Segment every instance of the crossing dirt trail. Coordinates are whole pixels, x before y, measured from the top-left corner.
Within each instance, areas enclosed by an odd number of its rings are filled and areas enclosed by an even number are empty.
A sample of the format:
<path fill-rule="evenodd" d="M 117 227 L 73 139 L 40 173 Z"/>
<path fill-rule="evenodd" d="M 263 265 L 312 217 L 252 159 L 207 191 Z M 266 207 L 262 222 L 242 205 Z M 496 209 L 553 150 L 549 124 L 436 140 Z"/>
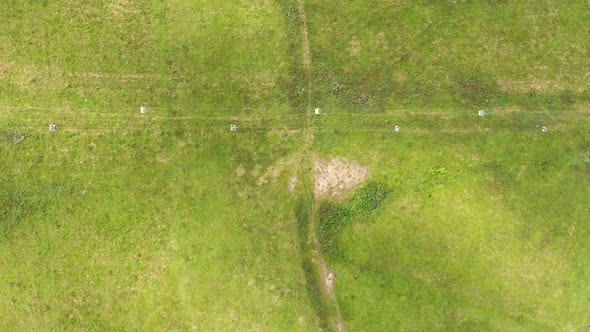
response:
<path fill-rule="evenodd" d="M 333 287 L 334 275 L 330 270 L 320 250 L 320 244 L 316 232 L 316 205 L 315 203 L 311 213 L 308 232 L 311 251 L 311 261 L 316 265 L 320 282 L 324 300 L 332 313 L 328 318 L 328 323 L 334 331 L 345 332 L 344 323 Z M 306 78 L 306 113 L 304 131 L 304 148 L 300 165 L 313 165 L 313 159 L 312 148 L 314 138 L 313 127 L 311 123 L 312 111 L 312 100 L 311 92 L 312 88 L 311 75 L 312 62 L 305 7 L 304 0 L 298 0 L 298 11 L 301 24 L 302 62 Z"/>

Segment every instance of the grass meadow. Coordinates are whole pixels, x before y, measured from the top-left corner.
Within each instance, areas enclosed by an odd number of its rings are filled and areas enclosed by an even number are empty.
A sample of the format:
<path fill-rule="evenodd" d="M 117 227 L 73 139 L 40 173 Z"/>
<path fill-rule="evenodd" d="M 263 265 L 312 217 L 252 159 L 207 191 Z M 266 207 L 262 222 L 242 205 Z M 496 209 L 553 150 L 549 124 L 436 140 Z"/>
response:
<path fill-rule="evenodd" d="M 344 317 L 351 330 L 557 330 L 568 328 L 586 330 L 588 322 L 588 287 L 585 281 L 589 273 L 588 226 L 589 163 L 585 155 L 590 143 L 586 128 L 579 128 L 575 122 L 569 130 L 543 134 L 538 130 L 515 128 L 494 125 L 469 132 L 435 132 L 427 128 L 403 128 L 410 119 L 393 112 L 375 116 L 373 122 L 401 123 L 401 133 L 376 129 L 359 133 L 343 126 L 357 122 L 357 116 L 335 114 L 321 119 L 326 132 L 317 142 L 319 150 L 328 155 L 342 155 L 370 166 L 372 178 L 385 184 L 390 190 L 388 197 L 373 211 L 364 216 L 336 217 L 345 223 L 328 244 L 336 247 L 335 253 L 327 252 L 337 276 L 336 291 Z M 349 209 L 352 202 L 344 201 L 340 208 Z M 474 122 L 484 121 L 475 112 L 472 116 Z"/>
<path fill-rule="evenodd" d="M 389 186 L 391 193 L 381 206 L 367 216 L 336 215 L 344 224 L 326 247 L 337 246 L 336 254 L 328 253 L 337 275 L 336 291 L 344 319 L 351 330 L 588 330 L 590 289 L 585 285 L 590 257 L 587 238 L 590 212 L 585 201 L 590 197 L 588 151 L 590 146 L 588 100 L 588 69 L 590 11 L 582 1 L 483 1 L 429 2 L 351 1 L 344 4 L 328 1 L 307 1 L 309 24 L 314 61 L 313 95 L 329 112 L 316 122 L 316 148 L 319 154 L 344 156 L 370 166 L 371 177 Z M 477 109 L 488 110 L 488 117 L 478 118 Z M 554 130 L 542 135 L 539 129 L 543 124 Z M 400 134 L 392 131 L 394 124 L 402 127 Z M 348 211 L 346 200 L 339 208 Z"/>
<path fill-rule="evenodd" d="M 590 10 L 584 0 L 494 1 L 277 0 L 243 1 L 161 0 L 22 1 L 4 0 L 0 7 L 0 330 L 264 330 L 332 330 L 335 306 L 325 299 L 315 260 L 311 231 L 318 237 L 321 253 L 335 273 L 335 298 L 347 331 L 585 331 L 590 328 L 590 206 L 590 70 Z M 312 198 L 311 159 L 341 156 L 369 167 L 369 181 L 348 196 L 331 202 Z M 311 62 L 307 69 L 302 60 L 307 26 Z M 322 107 L 322 115 L 311 117 L 309 107 Z M 299 178 L 293 190 L 288 190 L 294 175 Z M 50 123 L 58 124 L 58 132 L 47 130 Z M 148 114 L 138 114 L 141 105 L 148 106 Z M 481 108 L 489 113 L 483 118 L 476 115 Z M 235 122 L 238 132 L 228 130 Z"/>
<path fill-rule="evenodd" d="M 283 91 L 289 59 L 282 12 L 270 1 L 243 6 L 241 1 L 219 3 L 204 1 L 106 1 L 72 2 L 4 1 L 0 7 L 0 66 L 1 70 L 0 181 L 0 330 L 211 330 L 277 330 L 287 326 L 304 330 L 318 329 L 317 317 L 308 300 L 297 244 L 293 213 L 295 198 L 286 191 L 286 170 L 260 183 L 269 166 L 297 149 L 297 136 L 281 134 L 300 125 L 299 116 L 291 112 L 287 94 Z M 51 134 L 47 129 L 49 123 L 57 123 L 60 130 Z M 229 125 L 238 122 L 240 133 L 230 133 Z M 149 113 L 140 118 L 140 105 L 148 105 Z"/>

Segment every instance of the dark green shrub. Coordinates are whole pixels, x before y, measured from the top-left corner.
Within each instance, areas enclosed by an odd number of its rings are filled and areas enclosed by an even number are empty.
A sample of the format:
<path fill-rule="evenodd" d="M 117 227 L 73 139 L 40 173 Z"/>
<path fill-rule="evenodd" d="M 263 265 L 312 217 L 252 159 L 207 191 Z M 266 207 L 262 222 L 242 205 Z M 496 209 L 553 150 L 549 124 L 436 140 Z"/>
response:
<path fill-rule="evenodd" d="M 359 190 L 347 203 L 347 207 L 350 212 L 351 216 L 365 215 L 378 208 L 389 195 L 389 188 L 385 184 L 377 182 L 370 182 Z"/>
<path fill-rule="evenodd" d="M 339 204 L 331 202 L 325 202 L 321 204 L 318 212 L 317 233 L 321 248 L 324 254 L 333 259 L 341 257 L 338 246 L 338 240 L 340 232 L 347 223 L 349 219 L 349 214 L 346 208 L 345 208 Z"/>
<path fill-rule="evenodd" d="M 385 184 L 378 182 L 370 182 L 359 190 L 356 194 L 343 204 L 332 202 L 323 202 L 319 208 L 317 218 L 317 233 L 321 248 L 324 254 L 333 259 L 338 259 L 342 257 L 339 248 L 339 238 L 342 231 L 352 218 L 366 215 L 373 211 L 382 205 L 391 192 Z"/>
<path fill-rule="evenodd" d="M 15 144 L 15 145 L 21 142 L 32 135 L 29 132 L 11 131 L 0 130 L 0 142 L 3 142 L 9 144 Z"/>
<path fill-rule="evenodd" d="M 566 91 L 562 91 L 559 97 L 563 105 L 568 106 L 570 106 L 576 103 L 576 95 L 570 90 L 564 90 Z"/>

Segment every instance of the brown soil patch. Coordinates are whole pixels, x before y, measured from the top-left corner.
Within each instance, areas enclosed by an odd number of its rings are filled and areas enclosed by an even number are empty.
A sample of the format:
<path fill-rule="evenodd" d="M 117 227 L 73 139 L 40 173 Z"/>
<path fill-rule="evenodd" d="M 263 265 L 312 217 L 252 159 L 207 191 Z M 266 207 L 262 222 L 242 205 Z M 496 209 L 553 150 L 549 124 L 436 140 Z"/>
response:
<path fill-rule="evenodd" d="M 107 5 L 110 10 L 111 14 L 116 18 L 121 19 L 129 16 L 134 14 L 138 14 L 139 10 L 135 1 L 129 0 L 114 0 Z"/>
<path fill-rule="evenodd" d="M 2 78 L 8 75 L 13 64 L 5 63 L 0 62 L 0 78 Z"/>
<path fill-rule="evenodd" d="M 361 44 L 359 41 L 353 40 L 349 43 L 348 51 L 351 57 L 352 56 L 356 56 L 360 54 L 361 50 Z"/>
<path fill-rule="evenodd" d="M 246 168 L 245 170 L 244 166 L 241 165 L 239 166 L 235 169 L 235 174 L 239 177 L 241 177 L 245 175 L 246 173 Z"/>
<path fill-rule="evenodd" d="M 381 49 L 385 50 L 389 49 L 389 45 L 388 41 L 384 32 L 379 32 L 377 36 L 375 41 L 376 45 L 380 47 Z"/>
<path fill-rule="evenodd" d="M 315 179 L 314 192 L 316 199 L 337 198 L 344 196 L 366 180 L 368 173 L 368 168 L 351 161 L 345 158 L 335 158 L 327 160 L 316 160 L 314 163 L 314 175 Z"/>
<path fill-rule="evenodd" d="M 288 183 L 288 191 L 291 193 L 293 193 L 296 189 L 298 181 L 298 178 L 295 174 L 291 176 Z"/>
<path fill-rule="evenodd" d="M 497 83 L 503 91 L 516 91 L 520 92 L 537 91 L 547 91 L 550 87 L 548 82 L 540 80 L 516 80 L 498 79 Z"/>
<path fill-rule="evenodd" d="M 576 114 L 583 113 L 590 114 L 590 103 L 585 102 L 583 103 L 578 103 L 575 107 Z"/>
<path fill-rule="evenodd" d="M 275 183 L 280 177 L 284 172 L 288 170 L 290 166 L 296 164 L 298 157 L 296 154 L 292 154 L 281 159 L 274 164 L 268 167 L 259 177 L 257 181 L 257 185 L 261 186 L 270 183 Z M 296 187 L 297 178 L 295 178 L 293 186 Z M 293 177 L 291 177 L 289 184 L 289 188 L 291 188 L 291 183 Z M 257 177 L 259 175 L 254 175 Z"/>

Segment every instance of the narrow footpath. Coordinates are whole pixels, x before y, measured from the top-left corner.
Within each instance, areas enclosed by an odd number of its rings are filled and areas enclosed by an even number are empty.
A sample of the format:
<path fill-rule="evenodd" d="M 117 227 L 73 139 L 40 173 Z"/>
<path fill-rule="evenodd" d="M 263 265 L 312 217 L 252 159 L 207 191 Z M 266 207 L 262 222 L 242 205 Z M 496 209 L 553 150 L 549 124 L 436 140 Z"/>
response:
<path fill-rule="evenodd" d="M 322 300 L 327 311 L 325 317 L 328 321 L 323 323 L 332 330 L 340 332 L 345 332 L 345 327 L 333 286 L 334 280 L 334 274 L 330 271 L 327 263 L 321 252 L 320 244 L 317 235 L 316 217 L 317 213 L 317 204 L 312 198 L 309 218 L 308 233 L 308 242 L 306 245 L 309 249 L 308 254 L 317 276 L 313 279 L 317 281 L 316 287 L 322 291 Z M 300 176 L 305 176 L 305 168 L 309 169 L 313 164 L 313 152 L 314 130 L 312 119 L 314 112 L 312 102 L 312 82 L 311 78 L 312 68 L 312 60 L 311 56 L 306 14 L 304 0 L 297 0 L 300 23 L 300 29 L 302 48 L 302 62 L 305 74 L 306 88 L 306 93 L 305 122 L 303 130 L 303 135 L 304 143 L 301 164 Z M 308 181 L 303 181 L 309 186 L 313 186 L 313 179 L 308 179 Z M 309 190 L 313 193 L 313 187 Z"/>

